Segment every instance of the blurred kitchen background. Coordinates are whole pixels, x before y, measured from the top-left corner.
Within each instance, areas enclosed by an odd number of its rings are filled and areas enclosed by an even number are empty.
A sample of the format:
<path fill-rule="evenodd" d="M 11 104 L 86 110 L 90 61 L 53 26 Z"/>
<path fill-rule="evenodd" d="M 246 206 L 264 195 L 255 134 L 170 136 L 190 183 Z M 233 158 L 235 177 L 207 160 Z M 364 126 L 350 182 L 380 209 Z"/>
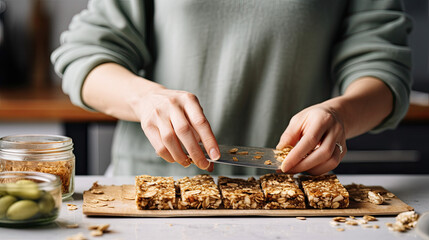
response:
<path fill-rule="evenodd" d="M 88 112 L 73 106 L 65 95 L 61 91 L 61 81 L 54 73 L 49 60 L 50 53 L 59 45 L 60 34 L 67 28 L 73 16 L 86 7 L 88 0 L 0 0 L 0 136 L 36 133 L 66 135 L 73 138 L 77 163 L 76 174 L 104 174 L 109 164 L 112 137 L 116 120 L 103 114 Z M 408 40 L 413 51 L 413 92 L 411 96 L 412 105 L 406 117 L 397 129 L 376 135 L 366 134 L 348 141 L 349 151 L 342 163 L 335 171 L 341 173 L 429 173 L 429 39 L 428 0 L 404 0 L 405 10 L 413 20 L 414 28 Z"/>

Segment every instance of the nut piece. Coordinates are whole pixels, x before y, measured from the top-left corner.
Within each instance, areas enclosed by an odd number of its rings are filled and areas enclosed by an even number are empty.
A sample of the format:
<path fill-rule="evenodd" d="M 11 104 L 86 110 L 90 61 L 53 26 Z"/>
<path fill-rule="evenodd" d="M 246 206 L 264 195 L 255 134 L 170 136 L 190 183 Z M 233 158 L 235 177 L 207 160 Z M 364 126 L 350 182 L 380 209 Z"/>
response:
<path fill-rule="evenodd" d="M 67 228 L 72 229 L 77 228 L 80 226 L 77 224 L 70 224 L 66 225 L 66 227 Z"/>
<path fill-rule="evenodd" d="M 218 180 L 219 188 L 220 188 L 223 202 L 225 208 L 230 209 L 260 209 L 264 202 L 264 196 L 258 181 L 253 178 L 249 178 L 248 180 L 231 178 L 219 176 Z"/>
<path fill-rule="evenodd" d="M 234 154 L 238 152 L 238 148 L 233 148 L 229 150 L 230 155 L 231 154 Z"/>
<path fill-rule="evenodd" d="M 378 221 L 378 219 L 373 216 L 369 215 L 364 215 L 363 218 L 364 220 L 369 221 Z"/>
<path fill-rule="evenodd" d="M 240 151 L 242 152 L 237 152 L 238 155 L 248 155 L 248 151 Z"/>
<path fill-rule="evenodd" d="M 99 230 L 94 230 L 90 232 L 91 236 L 95 236 L 93 237 L 98 236 L 102 236 L 103 234 L 103 232 Z"/>
<path fill-rule="evenodd" d="M 174 209 L 174 205 L 176 202 L 176 193 L 175 189 L 174 180 L 172 177 L 155 177 L 147 175 L 142 175 L 140 176 L 136 176 L 135 180 L 136 192 L 136 203 L 138 209 Z"/>
<path fill-rule="evenodd" d="M 345 224 L 355 226 L 359 225 L 358 224 L 358 222 L 353 220 L 348 220 L 350 221 L 346 221 Z"/>
<path fill-rule="evenodd" d="M 305 208 L 305 198 L 304 194 L 301 190 L 296 183 L 296 179 L 293 178 L 293 175 L 283 174 L 275 174 L 272 173 L 264 175 L 260 178 L 261 185 L 265 198 L 265 202 L 264 209 L 278 209 Z"/>
<path fill-rule="evenodd" d="M 87 238 L 82 234 L 84 233 L 78 233 L 78 234 L 67 237 L 66 240 L 87 240 Z"/>
<path fill-rule="evenodd" d="M 390 230 L 400 232 L 404 232 L 413 228 L 416 226 L 419 216 L 415 211 L 407 211 L 409 212 L 404 212 L 399 214 L 396 218 L 396 222 L 394 224 L 390 223 L 388 225 L 386 224 Z"/>
<path fill-rule="evenodd" d="M 302 187 L 307 197 L 309 206 L 320 209 L 327 208 L 347 208 L 349 205 L 349 194 L 348 192 L 339 181 L 336 175 L 331 174 L 331 175 L 314 176 L 310 176 L 304 175 L 299 177 Z"/>
<path fill-rule="evenodd" d="M 336 222 L 346 222 L 346 219 L 348 218 L 344 217 L 334 217 L 332 220 Z"/>
<path fill-rule="evenodd" d="M 98 189 L 92 189 L 89 191 L 93 194 L 104 194 L 104 192 L 102 190 Z"/>
<path fill-rule="evenodd" d="M 289 145 L 282 149 L 279 149 L 273 150 L 277 161 L 282 162 L 284 161 L 286 157 L 293 148 L 293 147 Z"/>
<path fill-rule="evenodd" d="M 177 186 L 179 187 L 180 195 L 178 206 L 179 209 L 197 208 L 201 208 L 205 209 L 209 208 L 216 209 L 221 205 L 221 197 L 218 188 L 213 179 L 210 175 L 205 174 L 203 175 L 198 175 L 191 178 L 187 177 L 182 178 L 177 181 Z"/>
<path fill-rule="evenodd" d="M 72 204 L 67 204 L 67 206 L 68 210 L 72 211 L 73 210 L 77 210 L 78 208 L 76 205 Z"/>
<path fill-rule="evenodd" d="M 378 205 L 383 204 L 385 199 L 384 198 L 380 193 L 372 192 L 374 191 L 369 191 L 368 194 L 368 198 L 370 202 L 375 204 Z"/>

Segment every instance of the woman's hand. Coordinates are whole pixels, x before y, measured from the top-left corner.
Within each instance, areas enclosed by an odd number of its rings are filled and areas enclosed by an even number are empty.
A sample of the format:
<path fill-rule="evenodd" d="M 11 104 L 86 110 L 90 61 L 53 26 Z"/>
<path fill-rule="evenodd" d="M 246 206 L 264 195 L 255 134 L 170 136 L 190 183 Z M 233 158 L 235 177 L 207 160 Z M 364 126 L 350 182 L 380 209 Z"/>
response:
<path fill-rule="evenodd" d="M 182 145 L 189 154 L 195 164 L 202 169 L 213 170 L 213 164 L 208 163 L 198 143 L 202 142 L 211 159 L 216 160 L 220 157 L 219 148 L 214 135 L 196 96 L 187 92 L 167 89 L 161 85 L 138 76 L 118 64 L 112 63 L 106 63 L 98 66 L 91 71 L 84 83 L 82 93 L 85 103 L 93 108 L 122 120 L 140 122 L 143 130 L 159 156 L 170 162 L 177 162 L 186 167 L 190 165 L 190 160 L 182 149 Z"/>
<path fill-rule="evenodd" d="M 347 152 L 346 143 L 346 137 L 343 122 L 334 106 L 336 105 L 331 103 L 336 101 L 334 100 L 309 107 L 300 112 L 294 116 L 283 134 L 277 147 L 279 149 L 283 148 L 289 145 L 295 146 L 288 155 L 280 167 L 283 172 L 296 173 L 306 171 L 311 174 L 318 175 L 325 173 L 337 167 L 341 160 Z"/>
<path fill-rule="evenodd" d="M 322 174 L 334 169 L 340 162 L 347 152 L 346 139 L 357 136 L 370 130 L 377 126 L 390 114 L 393 109 L 393 96 L 391 90 L 379 79 L 372 77 L 363 77 L 356 80 L 349 85 L 342 96 L 336 97 L 316 105 L 307 108 L 295 115 L 291 120 L 280 140 L 277 148 L 281 149 L 288 145 L 295 146 L 288 155 L 280 168 L 283 172 L 296 173 L 306 171 L 311 174 L 316 175 Z"/>
<path fill-rule="evenodd" d="M 196 96 L 188 92 L 167 89 L 159 85 L 153 88 L 140 98 L 134 100 L 131 104 L 136 115 L 140 120 L 142 128 L 158 155 L 169 162 L 177 162 L 187 168 L 192 163 L 183 150 L 182 145 L 189 154 L 193 162 L 201 169 L 213 171 L 213 164 L 207 161 L 199 144 L 200 140 L 202 142 L 211 159 L 217 160 L 220 156 L 218 144 Z"/>

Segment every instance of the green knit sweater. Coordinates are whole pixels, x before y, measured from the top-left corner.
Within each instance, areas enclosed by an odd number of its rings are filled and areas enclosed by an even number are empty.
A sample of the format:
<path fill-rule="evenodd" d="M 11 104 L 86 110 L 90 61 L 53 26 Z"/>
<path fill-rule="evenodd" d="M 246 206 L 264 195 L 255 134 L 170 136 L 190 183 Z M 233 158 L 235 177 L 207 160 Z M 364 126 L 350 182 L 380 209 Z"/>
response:
<path fill-rule="evenodd" d="M 81 97 L 82 85 L 88 73 L 97 65 L 108 62 L 115 62 L 138 74 L 172 89 L 184 90 L 196 94 L 220 144 L 227 144 L 274 147 L 294 114 L 306 107 L 318 103 L 343 92 L 352 81 L 364 76 L 374 76 L 385 82 L 394 95 L 394 111 L 373 132 L 394 128 L 405 114 L 409 105 L 410 77 L 410 51 L 405 40 L 412 24 L 402 11 L 399 1 L 387 0 L 263 0 L 156 0 L 152 6 L 149 1 L 137 0 L 92 0 L 87 8 L 73 19 L 68 30 L 61 36 L 61 46 L 51 55 L 56 71 L 63 79 L 63 89 L 75 104 L 88 109 Z M 158 157 L 142 131 L 139 123 L 120 121 L 115 132 L 112 159 L 115 175 L 143 174 L 160 175 L 189 175 L 201 173 L 196 167 L 184 168 L 178 164 L 168 163 Z M 214 174 L 234 175 L 245 174 L 262 174 L 260 170 L 216 165 Z"/>

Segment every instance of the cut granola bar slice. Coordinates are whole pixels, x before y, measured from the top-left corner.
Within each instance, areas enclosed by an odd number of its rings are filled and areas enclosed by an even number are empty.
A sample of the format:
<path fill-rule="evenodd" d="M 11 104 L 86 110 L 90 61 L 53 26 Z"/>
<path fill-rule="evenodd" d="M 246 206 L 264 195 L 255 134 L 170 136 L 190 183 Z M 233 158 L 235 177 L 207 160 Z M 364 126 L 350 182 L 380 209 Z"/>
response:
<path fill-rule="evenodd" d="M 349 193 L 345 188 L 339 181 L 336 175 L 330 174 L 332 175 L 312 176 L 300 176 L 299 178 L 303 189 L 306 195 L 309 206 L 316 208 L 347 208 L 349 204 Z"/>
<path fill-rule="evenodd" d="M 176 193 L 175 189 L 174 180 L 172 177 L 156 177 L 147 175 L 135 176 L 136 192 L 136 203 L 138 209 L 174 209 L 174 205 L 176 201 Z"/>
<path fill-rule="evenodd" d="M 197 209 L 201 208 L 205 209 L 210 208 L 215 209 L 219 208 L 222 201 L 219 190 L 212 177 L 208 175 L 204 174 L 202 175 L 198 175 L 191 178 L 187 177 L 178 180 L 177 183 L 180 193 L 180 197 L 178 203 L 178 209 L 198 208 Z"/>
<path fill-rule="evenodd" d="M 225 208 L 230 209 L 261 209 L 264 202 L 264 197 L 258 181 L 253 178 L 253 177 L 248 179 L 248 180 L 231 178 L 220 176 L 218 180 L 219 187 L 221 191 L 223 203 Z"/>
<path fill-rule="evenodd" d="M 294 180 L 293 175 L 285 174 L 275 174 L 271 173 L 260 177 L 261 186 L 265 197 L 264 209 L 298 209 L 305 208 L 305 197 L 303 192 L 298 186 Z"/>

